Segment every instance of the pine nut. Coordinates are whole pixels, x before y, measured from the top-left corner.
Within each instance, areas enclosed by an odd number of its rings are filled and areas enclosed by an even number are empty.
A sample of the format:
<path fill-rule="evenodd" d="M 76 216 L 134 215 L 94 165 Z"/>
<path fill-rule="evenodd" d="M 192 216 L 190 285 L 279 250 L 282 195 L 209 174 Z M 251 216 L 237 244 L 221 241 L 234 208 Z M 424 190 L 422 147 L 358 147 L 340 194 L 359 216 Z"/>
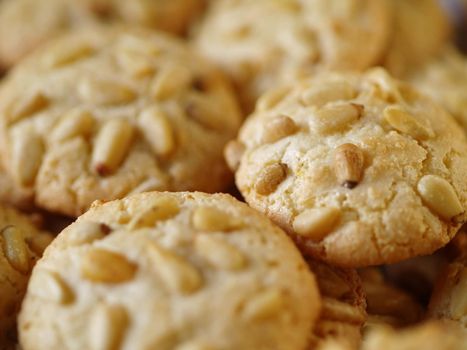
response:
<path fill-rule="evenodd" d="M 282 115 L 270 120 L 270 122 L 265 125 L 262 135 L 261 139 L 262 143 L 273 143 L 281 139 L 293 134 L 298 130 L 298 126 L 295 123 L 289 116 Z"/>
<path fill-rule="evenodd" d="M 30 283 L 31 285 L 29 289 L 33 295 L 45 300 L 62 305 L 67 305 L 73 303 L 75 299 L 74 293 L 61 277 L 59 274 L 53 271 L 43 270 L 37 270 L 34 274 Z"/>
<path fill-rule="evenodd" d="M 84 255 L 81 262 L 81 276 L 89 281 L 101 283 L 123 283 L 132 280 L 137 271 L 137 265 L 131 262 L 124 256 L 118 253 L 98 248 L 93 248 Z"/>
<path fill-rule="evenodd" d="M 175 150 L 175 137 L 173 129 L 166 114 L 156 107 L 151 107 L 142 112 L 139 118 L 140 128 L 155 154 L 161 156 L 166 156 Z"/>
<path fill-rule="evenodd" d="M 132 89 L 125 85 L 116 81 L 97 79 L 85 79 L 80 83 L 78 92 L 83 102 L 90 103 L 100 106 L 122 105 L 132 102 L 136 99 L 137 95 Z"/>
<path fill-rule="evenodd" d="M 258 100 L 256 104 L 256 111 L 263 111 L 268 110 L 278 105 L 286 96 L 292 89 L 288 86 L 282 86 L 277 88 L 272 89 L 263 94 Z"/>
<path fill-rule="evenodd" d="M 128 313 L 124 307 L 120 305 L 111 305 L 102 303 L 94 310 L 92 317 L 89 330 L 89 338 L 92 350 L 112 350 L 119 349 L 122 342 L 129 323 Z"/>
<path fill-rule="evenodd" d="M 8 226 L 2 229 L 1 234 L 3 241 L 2 247 L 6 258 L 12 267 L 16 270 L 26 275 L 30 270 L 30 257 L 23 233 L 18 227 L 14 226 Z"/>
<path fill-rule="evenodd" d="M 258 175 L 258 178 L 255 184 L 255 190 L 258 194 L 263 195 L 268 195 L 276 191 L 277 187 L 284 181 L 287 176 L 287 165 L 280 163 L 277 163 L 266 166 Z"/>
<path fill-rule="evenodd" d="M 256 321 L 271 318 L 278 315 L 284 306 L 284 298 L 281 292 L 277 290 L 267 290 L 259 293 L 249 300 L 249 301 L 245 308 L 244 313 L 247 319 Z"/>
<path fill-rule="evenodd" d="M 177 93 L 180 92 L 189 87 L 192 79 L 192 75 L 190 71 L 186 68 L 179 66 L 171 66 L 173 67 L 168 67 L 160 72 L 157 76 L 151 87 L 151 92 L 154 99 L 159 100 L 167 99 Z"/>
<path fill-rule="evenodd" d="M 246 266 L 246 258 L 237 248 L 221 239 L 212 236 L 204 235 L 200 235 L 196 237 L 195 248 L 198 254 L 206 259 L 211 265 L 222 269 L 231 270 L 239 270 Z"/>
<path fill-rule="evenodd" d="M 325 105 L 330 102 L 341 100 L 349 100 L 355 97 L 356 93 L 355 89 L 349 84 L 344 82 L 333 82 L 324 87 L 320 86 L 313 87 L 307 90 L 302 94 L 301 99 L 302 103 L 307 106 L 315 106 L 319 108 Z"/>
<path fill-rule="evenodd" d="M 12 168 L 15 179 L 17 183 L 23 186 L 29 186 L 33 184 L 42 163 L 42 159 L 45 151 L 42 139 L 31 127 L 20 129 L 18 129 L 13 132 L 12 139 Z"/>
<path fill-rule="evenodd" d="M 237 229 L 241 227 L 241 223 L 237 219 L 226 213 L 220 210 L 213 207 L 206 207 L 199 207 L 194 210 L 192 217 L 192 222 L 195 229 L 201 231 L 205 231 L 209 232 L 216 231 L 229 231 Z"/>
<path fill-rule="evenodd" d="M 311 239 L 315 241 L 319 241 L 325 238 L 332 230 L 336 224 L 340 216 L 340 210 L 337 208 L 313 208 L 304 211 L 295 217 L 293 224 L 293 229 L 297 234 Z"/>
<path fill-rule="evenodd" d="M 25 96 L 20 99 L 14 102 L 9 109 L 8 118 L 8 122 L 13 123 L 18 121 L 26 117 L 30 116 L 43 110 L 49 105 L 49 100 L 45 94 L 40 91 L 35 90 L 25 95 Z"/>
<path fill-rule="evenodd" d="M 245 147 L 241 142 L 234 140 L 230 140 L 227 144 L 224 149 L 224 157 L 230 170 L 234 172 L 237 171 L 241 161 L 241 159 L 245 151 Z"/>
<path fill-rule="evenodd" d="M 44 61 L 45 65 L 50 68 L 54 68 L 66 65 L 90 56 L 94 52 L 94 48 L 89 44 L 90 43 L 73 41 L 68 43 L 62 44 L 61 46 L 57 46 L 52 50 L 45 56 Z"/>
<path fill-rule="evenodd" d="M 53 131 L 51 136 L 53 141 L 59 142 L 65 140 L 70 139 L 74 137 L 83 135 L 84 136 L 90 134 L 93 128 L 94 124 L 94 117 L 90 112 L 81 110 L 73 110 L 64 116 L 55 127 Z"/>
<path fill-rule="evenodd" d="M 167 196 L 163 196 L 157 198 L 151 202 L 150 207 L 145 211 L 135 217 L 130 224 L 130 228 L 134 228 L 151 227 L 155 226 L 157 222 L 169 219 L 178 214 L 180 210 L 179 205 L 176 199 L 172 197 Z"/>
<path fill-rule="evenodd" d="M 384 118 L 388 124 L 395 129 L 405 134 L 409 135 L 415 139 L 422 140 L 434 137 L 434 133 L 432 129 L 423 125 L 413 116 L 401 108 L 397 106 L 390 106 L 386 107 L 383 113 Z"/>
<path fill-rule="evenodd" d="M 364 159 L 363 153 L 359 147 L 353 144 L 347 143 L 337 147 L 334 153 L 334 170 L 340 184 L 345 187 L 351 189 L 357 186 L 361 179 L 363 173 Z"/>
<path fill-rule="evenodd" d="M 326 133 L 330 133 L 339 131 L 360 118 L 363 112 L 364 107 L 362 105 L 351 103 L 347 104 L 342 104 L 326 106 L 319 110 L 316 114 L 316 118 L 313 122 L 315 127 L 319 132 Z"/>

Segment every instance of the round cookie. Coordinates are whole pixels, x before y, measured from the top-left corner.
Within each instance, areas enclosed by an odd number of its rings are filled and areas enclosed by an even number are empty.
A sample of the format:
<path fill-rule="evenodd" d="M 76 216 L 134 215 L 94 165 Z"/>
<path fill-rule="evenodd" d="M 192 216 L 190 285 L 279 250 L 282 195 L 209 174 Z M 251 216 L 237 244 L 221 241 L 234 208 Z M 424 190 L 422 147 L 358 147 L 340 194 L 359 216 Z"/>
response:
<path fill-rule="evenodd" d="M 464 134 L 452 117 L 430 99 L 420 94 L 409 86 L 393 79 L 380 68 L 361 74 L 325 74 L 281 88 L 263 95 L 258 102 L 256 110 L 242 127 L 237 140 L 229 143 L 225 151 L 229 165 L 235 169 L 237 186 L 249 204 L 267 215 L 292 235 L 305 253 L 332 264 L 348 267 L 358 267 L 400 261 L 417 255 L 428 254 L 449 242 L 465 220 L 465 210 L 467 206 L 467 142 Z"/>
<path fill-rule="evenodd" d="M 315 275 L 322 300 L 322 306 L 320 315 L 314 329 L 309 346 L 309 350 L 316 349 L 324 349 L 331 344 L 338 344 L 346 348 L 353 349 L 358 349 L 361 341 L 361 330 L 366 320 L 366 302 L 361 280 L 356 270 L 352 269 L 340 269 L 314 260 L 308 259 L 308 263 L 311 270 Z"/>
<path fill-rule="evenodd" d="M 76 216 L 84 212 L 95 199 L 109 200 L 120 198 L 130 193 L 151 190 L 200 190 L 208 192 L 220 191 L 230 184 L 232 176 L 223 159 L 222 150 L 227 141 L 235 136 L 242 119 L 230 86 L 223 76 L 206 61 L 196 55 L 183 43 L 171 37 L 149 31 L 125 28 L 102 28 L 81 31 L 69 34 L 43 47 L 15 68 L 5 80 L 0 90 L 0 115 L 1 153 L 4 166 L 18 189 L 32 191 L 35 204 L 50 211 Z"/>
<path fill-rule="evenodd" d="M 194 18 L 200 13 L 203 6 L 203 0 L 130 0 L 40 0 L 5 0 L 0 3 L 0 66 L 8 68 L 15 64 L 28 53 L 50 39 L 67 30 L 86 27 L 102 23 L 124 22 L 169 31 L 175 33 L 183 33 Z"/>
<path fill-rule="evenodd" d="M 444 10 L 438 0 L 392 0 L 391 3 L 393 7 L 394 18 L 392 35 L 384 58 L 382 64 L 387 69 L 395 76 L 402 78 L 407 72 L 429 60 L 431 56 L 436 55 L 450 39 L 452 30 L 448 15 Z"/>
<path fill-rule="evenodd" d="M 294 80 L 298 77 L 323 69 L 344 70 L 356 70 L 365 69 L 379 62 L 386 47 L 390 32 L 392 12 L 387 0 L 290 0 L 281 1 L 259 0 L 219 0 L 214 2 L 201 24 L 195 39 L 196 45 L 202 53 L 214 60 L 231 75 L 238 88 L 246 109 L 251 110 L 256 99 L 264 92 L 279 83 Z"/>
<path fill-rule="evenodd" d="M 41 256 L 44 249 L 51 241 L 53 237 L 48 233 L 39 230 L 27 216 L 21 214 L 13 209 L 4 206 L 0 206 L 0 348 L 3 349 L 2 345 L 14 343 L 16 335 L 16 317 L 20 307 L 22 299 L 25 293 L 30 273 L 35 261 Z"/>
<path fill-rule="evenodd" d="M 320 299 L 314 278 L 300 254 L 286 234 L 260 214 L 228 195 L 220 194 L 151 192 L 136 195 L 104 204 L 96 203 L 74 223 L 64 230 L 35 267 L 19 319 L 20 342 L 25 350 L 44 349 L 100 349 L 104 348 L 133 349 L 304 349 L 311 329 L 319 313 Z"/>
<path fill-rule="evenodd" d="M 371 332 L 363 343 L 362 350 L 413 350 L 417 349 L 434 350 L 467 350 L 467 335 L 458 329 L 452 327 L 448 324 L 440 322 L 435 322 L 431 321 L 422 323 L 415 326 L 398 330 L 391 329 L 390 327 L 381 327 L 376 329 Z"/>
<path fill-rule="evenodd" d="M 467 133 L 467 59 L 458 50 L 453 47 L 447 47 L 442 53 L 409 74 L 407 80 L 409 81 L 422 91 L 430 96 L 444 106 L 458 121 Z"/>
<path fill-rule="evenodd" d="M 430 301 L 428 312 L 428 316 L 434 318 L 451 321 L 457 324 L 467 332 L 467 249 L 463 254 L 457 259 L 446 267 L 440 274 Z"/>
<path fill-rule="evenodd" d="M 378 268 L 366 268 L 359 271 L 362 280 L 363 290 L 366 297 L 368 317 L 368 321 L 364 328 L 372 328 L 376 325 L 384 324 L 399 327 L 410 325 L 420 321 L 423 315 L 423 310 L 420 304 L 410 295 L 404 291 L 390 284 L 386 279 Z"/>

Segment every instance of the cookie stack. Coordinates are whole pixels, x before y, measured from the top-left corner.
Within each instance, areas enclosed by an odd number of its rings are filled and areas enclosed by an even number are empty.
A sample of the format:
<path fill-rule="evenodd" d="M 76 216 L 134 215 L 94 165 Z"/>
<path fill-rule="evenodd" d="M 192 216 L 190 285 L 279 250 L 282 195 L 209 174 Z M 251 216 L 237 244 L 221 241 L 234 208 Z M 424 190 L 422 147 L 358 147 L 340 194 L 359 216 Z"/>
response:
<path fill-rule="evenodd" d="M 0 349 L 46 350 L 238 350 L 467 349 L 467 235 L 463 226 L 467 219 L 467 96 L 463 77 L 467 75 L 467 60 L 454 44 L 455 24 L 437 0 L 131 0 L 4 0 L 0 2 L 0 67 L 5 73 L 0 88 Z"/>

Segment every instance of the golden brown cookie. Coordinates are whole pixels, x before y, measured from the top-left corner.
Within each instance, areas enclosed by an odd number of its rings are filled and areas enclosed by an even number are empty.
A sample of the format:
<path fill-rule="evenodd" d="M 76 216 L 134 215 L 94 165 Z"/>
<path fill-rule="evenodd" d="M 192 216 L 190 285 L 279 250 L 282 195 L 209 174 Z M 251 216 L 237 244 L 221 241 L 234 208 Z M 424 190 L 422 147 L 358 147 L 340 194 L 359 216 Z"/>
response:
<path fill-rule="evenodd" d="M 452 30 L 447 13 L 443 9 L 441 5 L 441 1 L 435 0 L 392 0 L 391 5 L 393 6 L 394 18 L 392 25 L 392 34 L 389 45 L 387 47 L 387 52 L 383 60 L 383 65 L 394 75 L 401 78 L 409 71 L 428 61 L 430 57 L 438 53 L 442 48 L 450 39 Z"/>
<path fill-rule="evenodd" d="M 68 30 L 87 27 L 102 23 L 126 22 L 131 24 L 169 31 L 175 33 L 183 33 L 193 19 L 197 17 L 203 7 L 203 0 L 130 0 L 39 0 L 5 0 L 0 3 L 0 66 L 9 68 L 16 63 L 24 56 L 39 46 L 63 32 Z"/>
<path fill-rule="evenodd" d="M 39 230 L 31 221 L 27 216 L 21 214 L 13 209 L 4 206 L 0 206 L 0 349 L 4 350 L 4 345 L 8 350 L 10 345 L 15 341 L 16 333 L 16 317 L 20 307 L 22 299 L 26 291 L 27 284 L 31 270 L 37 259 L 41 257 L 42 253 L 45 248 L 52 240 L 52 236 L 48 233 Z"/>
<path fill-rule="evenodd" d="M 343 347 L 350 349 L 358 349 L 361 341 L 361 329 L 366 320 L 366 302 L 361 280 L 356 270 L 352 269 L 340 269 L 311 259 L 307 261 L 310 268 L 315 275 L 322 300 L 322 309 L 311 338 L 309 349 L 324 349 L 331 344 L 338 344 Z"/>
<path fill-rule="evenodd" d="M 447 47 L 438 55 L 422 66 L 417 67 L 408 75 L 407 79 L 425 93 L 429 95 L 445 107 L 457 120 L 467 134 L 467 58 L 454 47 Z"/>
<path fill-rule="evenodd" d="M 344 70 L 358 70 L 367 68 L 380 61 L 390 33 L 391 9 L 387 0 L 282 0 L 278 1 L 264 0 L 214 0 L 196 36 L 196 44 L 200 51 L 222 66 L 232 77 L 236 83 L 247 110 L 251 110 L 256 99 L 264 92 L 279 83 L 294 80 L 298 77 L 323 69 Z"/>
<path fill-rule="evenodd" d="M 464 250 L 463 254 L 457 259 L 447 266 L 445 270 L 441 272 L 431 299 L 428 310 L 428 317 L 452 321 L 462 327 L 467 333 L 467 250 Z"/>
<path fill-rule="evenodd" d="M 410 295 L 404 291 L 392 285 L 387 281 L 378 268 L 366 268 L 359 271 L 362 281 L 364 294 L 366 295 L 367 309 L 369 317 L 366 328 L 371 328 L 375 325 L 384 324 L 399 327 L 413 324 L 420 320 L 423 315 L 423 310 L 420 304 Z"/>
<path fill-rule="evenodd" d="M 34 270 L 19 320 L 20 340 L 24 350 L 73 348 L 80 349 L 120 349 L 124 350 L 155 349 L 198 349 L 253 350 L 264 349 L 290 350 L 305 349 L 310 331 L 319 313 L 320 299 L 315 280 L 297 249 L 285 233 L 260 214 L 227 194 L 149 192 L 106 203 L 95 203 L 90 210 L 62 232 L 49 248 Z"/>
<path fill-rule="evenodd" d="M 391 78 L 384 70 L 376 69 L 363 74 L 324 74 L 273 90 L 261 97 L 254 112 L 242 127 L 237 140 L 230 142 L 225 151 L 228 163 L 236 170 L 236 185 L 249 204 L 267 215 L 292 235 L 304 252 L 329 263 L 346 267 L 354 267 L 397 262 L 414 256 L 432 253 L 449 242 L 464 222 L 467 203 L 467 139 L 453 118 L 437 104 L 408 85 Z"/>
<path fill-rule="evenodd" d="M 223 159 L 222 150 L 227 141 L 235 136 L 241 120 L 235 98 L 227 81 L 211 64 L 195 54 L 182 42 L 168 36 L 149 31 L 124 28 L 102 28 L 71 33 L 45 46 L 13 70 L 0 89 L 0 125 L 2 162 L 17 190 L 32 191 L 35 204 L 50 211 L 74 216 L 84 212 L 95 199 L 109 200 L 122 197 L 130 193 L 152 190 L 200 190 L 210 192 L 222 191 L 231 181 L 231 174 Z"/>

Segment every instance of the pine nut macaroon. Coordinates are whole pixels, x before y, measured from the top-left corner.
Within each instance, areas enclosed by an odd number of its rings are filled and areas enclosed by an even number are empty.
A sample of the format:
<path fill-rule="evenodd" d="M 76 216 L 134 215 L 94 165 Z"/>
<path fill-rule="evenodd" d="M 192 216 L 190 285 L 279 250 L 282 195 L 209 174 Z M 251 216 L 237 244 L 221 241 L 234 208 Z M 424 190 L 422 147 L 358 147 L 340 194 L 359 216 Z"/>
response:
<path fill-rule="evenodd" d="M 130 193 L 151 190 L 201 190 L 207 192 L 221 191 L 231 183 L 231 174 L 223 158 L 222 150 L 227 141 L 235 136 L 241 120 L 238 106 L 228 81 L 211 64 L 195 54 L 182 42 L 177 39 L 150 31 L 125 28 L 100 28 L 70 33 L 45 46 L 16 67 L 5 80 L 0 90 L 0 131 L 2 142 L 1 152 L 4 167 L 18 188 L 33 190 L 33 200 L 36 205 L 47 210 L 76 217 L 88 208 L 95 199 L 110 200 L 122 197 Z"/>
<path fill-rule="evenodd" d="M 264 92 L 279 83 L 294 80 L 298 77 L 323 69 L 344 70 L 356 70 L 365 69 L 379 62 L 386 48 L 391 32 L 392 8 L 387 0 L 261 0 L 214 0 L 195 36 L 195 43 L 199 50 L 219 64 L 230 74 L 238 87 L 246 110 L 251 110 L 256 99 Z"/>
<path fill-rule="evenodd" d="M 32 268 L 36 261 L 41 257 L 44 250 L 54 237 L 50 234 L 40 230 L 34 225 L 30 218 L 22 214 L 11 208 L 0 205 L 0 344 L 6 348 L 16 342 L 16 318 L 19 311 L 22 299 L 26 291 L 28 281 Z"/>
<path fill-rule="evenodd" d="M 20 341 L 24 350 L 73 348 L 80 349 L 223 349 L 227 350 L 240 349 L 250 350 L 265 349 L 306 349 L 309 334 L 319 313 L 320 299 L 314 276 L 288 236 L 264 216 L 226 194 L 149 192 L 102 204 L 98 202 L 59 235 L 34 270 L 19 320 Z"/>
<path fill-rule="evenodd" d="M 136 0 L 40 0 L 2 0 L 0 4 L 0 67 L 8 68 L 19 62 L 21 58 L 41 45 L 63 32 L 68 30 L 93 26 L 100 23 L 114 23 L 121 22 L 163 30 L 179 34 L 184 33 L 190 24 L 200 13 L 204 5 L 204 0 L 172 0 L 168 1 Z"/>
<path fill-rule="evenodd" d="M 327 345 L 332 349 L 331 344 L 338 344 L 347 349 L 358 349 L 362 339 L 362 328 L 367 318 L 366 309 L 366 301 L 361 279 L 355 269 L 343 269 L 331 266 L 309 258 L 307 261 L 311 270 L 315 274 L 322 301 L 322 306 L 319 318 L 312 333 L 309 349 L 327 349 Z"/>
<path fill-rule="evenodd" d="M 284 87 L 285 91 L 280 99 L 273 90 L 261 97 L 254 112 L 242 127 L 237 140 L 229 143 L 225 151 L 229 163 L 236 172 L 236 184 L 249 204 L 267 215 L 294 237 L 304 253 L 342 267 L 358 267 L 400 261 L 414 256 L 431 253 L 449 242 L 464 222 L 467 204 L 467 140 L 462 130 L 448 113 L 429 98 L 419 93 L 410 86 L 393 79 L 383 69 L 375 69 L 363 74 L 325 74 Z"/>

